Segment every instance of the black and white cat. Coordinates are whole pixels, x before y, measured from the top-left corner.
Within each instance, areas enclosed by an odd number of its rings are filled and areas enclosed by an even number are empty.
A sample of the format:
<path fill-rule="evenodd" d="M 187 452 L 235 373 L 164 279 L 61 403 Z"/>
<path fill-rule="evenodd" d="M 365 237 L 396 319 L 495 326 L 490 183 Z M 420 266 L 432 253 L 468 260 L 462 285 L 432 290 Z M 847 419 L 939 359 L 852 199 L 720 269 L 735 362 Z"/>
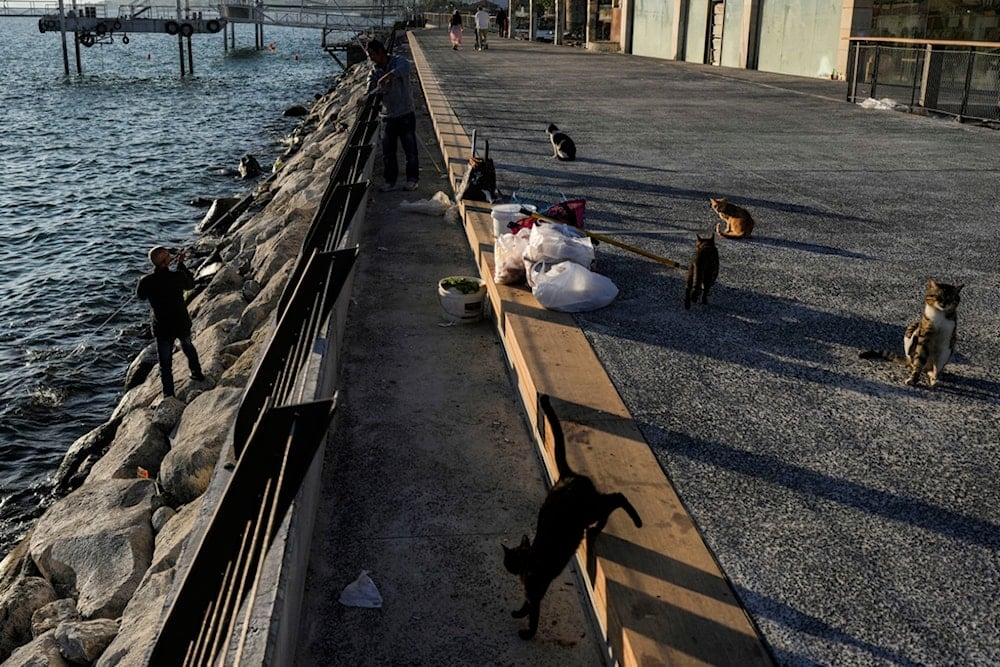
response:
<path fill-rule="evenodd" d="M 516 618 L 529 617 L 529 628 L 518 630 L 521 639 L 531 639 L 536 633 L 539 620 L 540 604 L 551 583 L 561 572 L 577 549 L 585 535 L 590 541 L 599 534 L 613 511 L 620 508 L 627 512 L 636 526 L 641 527 L 642 521 L 638 513 L 622 493 L 605 494 L 598 491 L 589 477 L 575 472 L 567 465 L 563 431 L 547 395 L 541 395 L 538 400 L 543 413 L 553 432 L 555 461 L 559 477 L 548 493 L 539 512 L 534 543 L 525 534 L 516 548 L 504 547 L 504 566 L 510 572 L 519 576 L 524 587 L 525 601 L 522 607 L 511 614 Z"/>
<path fill-rule="evenodd" d="M 574 142 L 567 134 L 563 132 L 554 124 L 550 124 L 547 129 L 553 149 L 553 157 L 562 161 L 572 161 L 576 159 L 576 147 Z"/>

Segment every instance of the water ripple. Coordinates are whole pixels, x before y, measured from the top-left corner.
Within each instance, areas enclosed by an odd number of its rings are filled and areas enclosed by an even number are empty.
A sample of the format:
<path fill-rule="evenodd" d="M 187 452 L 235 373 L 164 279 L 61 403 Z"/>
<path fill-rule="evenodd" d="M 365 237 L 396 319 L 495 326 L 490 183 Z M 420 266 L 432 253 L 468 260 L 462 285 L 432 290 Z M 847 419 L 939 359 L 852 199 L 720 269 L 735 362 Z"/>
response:
<path fill-rule="evenodd" d="M 40 35 L 33 19 L 4 19 L 5 48 L 20 57 L 5 59 L 0 95 L 4 102 L 4 132 L 0 133 L 0 173 L 5 174 L 0 194 L 0 556 L 49 500 L 47 481 L 70 443 L 105 420 L 119 397 L 127 363 L 149 342 L 137 336 L 147 316 L 144 308 L 130 299 L 136 280 L 146 269 L 145 250 L 154 244 L 187 245 L 202 213 L 186 203 L 197 197 L 230 196 L 253 186 L 233 179 L 232 172 L 244 153 L 254 154 L 265 168 L 281 150 L 278 139 L 294 130 L 295 121 L 281 116 L 287 105 L 307 102 L 330 86 L 340 68 L 320 47 L 319 31 L 276 29 L 273 34 L 279 56 L 242 48 L 225 53 L 216 40 L 196 39 L 193 44 L 197 76 L 179 78 L 175 43 L 158 35 L 135 35 L 128 46 L 117 44 L 83 51 L 84 75 L 64 76 L 57 35 Z"/>

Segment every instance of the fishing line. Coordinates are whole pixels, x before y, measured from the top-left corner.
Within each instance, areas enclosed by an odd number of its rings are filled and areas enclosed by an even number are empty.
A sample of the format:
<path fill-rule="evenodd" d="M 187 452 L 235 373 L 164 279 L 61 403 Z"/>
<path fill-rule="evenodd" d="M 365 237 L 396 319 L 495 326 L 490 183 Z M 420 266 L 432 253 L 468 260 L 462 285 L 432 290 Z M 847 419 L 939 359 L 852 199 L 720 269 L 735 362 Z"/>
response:
<path fill-rule="evenodd" d="M 137 297 L 133 294 L 123 303 L 103 322 L 92 332 L 88 336 L 92 336 L 96 334 L 124 309 L 127 306 Z"/>

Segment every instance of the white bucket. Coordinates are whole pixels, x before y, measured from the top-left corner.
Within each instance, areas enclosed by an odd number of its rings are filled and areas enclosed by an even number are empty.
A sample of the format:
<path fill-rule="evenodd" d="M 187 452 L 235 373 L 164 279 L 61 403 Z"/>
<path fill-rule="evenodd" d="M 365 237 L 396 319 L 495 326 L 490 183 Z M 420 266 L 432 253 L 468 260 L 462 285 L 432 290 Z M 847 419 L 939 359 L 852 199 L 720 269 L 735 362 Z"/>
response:
<path fill-rule="evenodd" d="M 514 203 L 512 204 L 498 204 L 493 206 L 491 214 L 494 230 L 494 236 L 497 237 L 510 231 L 508 224 L 519 220 L 527 216 L 521 209 L 525 209 L 531 212 L 536 212 L 537 208 L 533 205 Z"/>
<path fill-rule="evenodd" d="M 438 284 L 438 294 L 445 319 L 450 322 L 462 324 L 477 322 L 482 318 L 484 301 L 486 293 L 486 282 L 478 278 L 465 276 L 450 276 L 440 280 Z M 466 294 L 454 288 L 448 289 L 442 285 L 448 280 L 467 280 L 476 282 L 480 288 L 475 292 Z"/>

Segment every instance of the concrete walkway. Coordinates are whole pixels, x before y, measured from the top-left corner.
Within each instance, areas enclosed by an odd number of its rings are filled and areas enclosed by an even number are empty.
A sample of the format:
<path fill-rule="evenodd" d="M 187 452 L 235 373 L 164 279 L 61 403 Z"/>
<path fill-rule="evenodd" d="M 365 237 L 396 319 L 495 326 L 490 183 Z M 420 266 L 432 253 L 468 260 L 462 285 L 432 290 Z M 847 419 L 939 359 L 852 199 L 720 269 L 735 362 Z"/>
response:
<path fill-rule="evenodd" d="M 996 448 L 1000 419 L 1000 347 L 995 343 L 1000 303 L 996 191 L 1000 135 L 991 130 L 895 112 L 867 110 L 844 102 L 846 84 L 629 57 L 506 40 L 493 40 L 488 51 L 451 50 L 443 28 L 413 33 L 424 62 L 421 79 L 434 78 L 458 136 L 474 129 L 489 142 L 502 190 L 532 197 L 585 196 L 588 227 L 672 260 L 687 262 L 696 233 L 709 234 L 718 220 L 709 207 L 709 196 L 725 196 L 751 210 L 758 223 L 752 240 L 719 240 L 722 271 L 708 307 L 681 308 L 684 274 L 615 247 L 599 246 L 598 265 L 622 290 L 612 306 L 574 318 L 747 611 L 777 663 L 793 665 L 1000 664 L 1000 494 Z M 905 387 L 903 368 L 858 359 L 859 351 L 872 347 L 900 351 L 903 327 L 920 313 L 927 279 L 966 284 L 959 316 L 958 353 L 937 388 Z M 552 161 L 545 128 L 552 121 L 576 139 L 580 158 L 571 164 Z M 597 474 L 622 477 L 618 459 Z M 682 592 L 697 579 L 673 580 Z M 634 539 L 650 539 L 645 527 Z"/>
<path fill-rule="evenodd" d="M 927 665 L 1000 663 L 1000 496 L 996 447 L 1000 409 L 996 217 L 997 132 L 895 112 L 867 111 L 844 102 L 844 84 L 660 61 L 499 39 L 487 51 L 451 50 L 445 29 L 413 32 L 413 49 L 451 179 L 463 170 L 471 129 L 489 142 L 502 190 L 528 198 L 587 197 L 587 227 L 678 262 L 687 262 L 696 233 L 709 234 L 717 221 L 707 197 L 726 196 L 751 210 L 758 223 L 752 240 L 719 240 L 722 271 L 709 305 L 682 309 L 683 273 L 606 244 L 598 247 L 598 266 L 622 291 L 612 306 L 573 317 L 541 311 L 525 289 L 490 289 L 502 351 L 487 326 L 440 328 L 432 283 L 442 274 L 478 270 L 490 276 L 488 214 L 465 207 L 467 245 L 439 220 L 401 216 L 390 206 L 401 194 L 381 195 L 369 209 L 374 233 L 358 282 L 357 323 L 350 334 L 338 429 L 347 440 L 328 454 L 330 492 L 318 523 L 300 664 L 587 664 L 601 660 L 595 633 L 573 609 L 581 593 L 568 572 L 547 599 L 539 638 L 521 643 L 507 611 L 519 601 L 516 581 L 501 568 L 498 543 L 531 531 L 544 490 L 503 365 L 509 369 L 534 432 L 539 431 L 532 398 L 538 390 L 555 394 L 574 447 L 569 456 L 605 488 L 625 491 L 647 522 L 639 532 L 614 519 L 584 562 L 587 598 L 616 658 L 625 664 L 766 664 L 768 656 L 783 665 Z M 924 286 L 928 278 L 965 284 L 959 318 L 959 352 L 936 389 L 904 387 L 904 369 L 857 359 L 866 347 L 899 350 L 902 330 L 920 311 Z M 335 599 L 361 569 L 370 569 L 388 602 L 381 612 L 341 608 Z M 581 159 L 570 164 L 553 161 L 544 128 L 552 121 L 575 138 Z M 432 166 L 424 161 L 421 199 L 433 195 Z M 753 625 L 740 624 L 741 603 Z M 755 648 L 758 629 L 768 655 Z"/>
<path fill-rule="evenodd" d="M 450 275 L 477 275 L 466 237 L 458 222 L 399 209 L 402 202 L 428 201 L 440 190 L 453 195 L 421 99 L 418 127 L 423 175 L 418 190 L 376 193 L 370 201 L 343 348 L 336 419 L 324 466 L 324 490 L 317 517 L 295 664 L 310 667 L 327 665 L 603 665 L 599 638 L 586 613 L 577 575 L 569 567 L 554 584 L 545 604 L 543 623 L 534 642 L 524 642 L 516 634 L 525 623 L 509 616 L 524 600 L 517 578 L 503 570 L 501 544 L 515 545 L 524 532 L 531 532 L 546 489 L 531 437 L 488 322 L 447 326 L 437 294 L 437 280 Z M 340 592 L 366 569 L 385 602 L 380 610 L 340 605 Z"/>

